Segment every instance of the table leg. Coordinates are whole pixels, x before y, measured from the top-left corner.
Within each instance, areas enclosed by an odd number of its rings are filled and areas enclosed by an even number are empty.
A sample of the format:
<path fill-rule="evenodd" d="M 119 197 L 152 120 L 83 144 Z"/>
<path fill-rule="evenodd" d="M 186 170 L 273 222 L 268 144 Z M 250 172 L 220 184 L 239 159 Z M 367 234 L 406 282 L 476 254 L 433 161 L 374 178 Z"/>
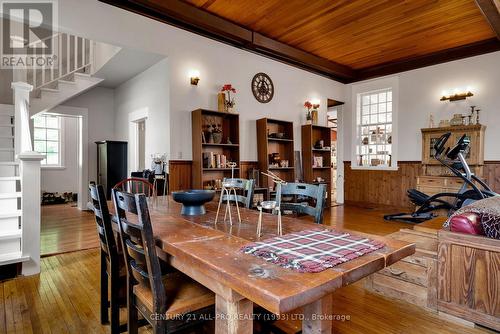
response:
<path fill-rule="evenodd" d="M 316 334 L 333 333 L 332 319 L 329 317 L 333 314 L 332 301 L 332 296 L 331 294 L 324 297 L 323 298 L 303 307 L 304 319 L 302 323 L 302 334 Z"/>
<path fill-rule="evenodd" d="M 216 295 L 216 310 L 215 333 L 220 334 L 253 334 L 253 304 L 249 299 L 244 299 L 237 301 L 227 301 L 222 296 Z"/>

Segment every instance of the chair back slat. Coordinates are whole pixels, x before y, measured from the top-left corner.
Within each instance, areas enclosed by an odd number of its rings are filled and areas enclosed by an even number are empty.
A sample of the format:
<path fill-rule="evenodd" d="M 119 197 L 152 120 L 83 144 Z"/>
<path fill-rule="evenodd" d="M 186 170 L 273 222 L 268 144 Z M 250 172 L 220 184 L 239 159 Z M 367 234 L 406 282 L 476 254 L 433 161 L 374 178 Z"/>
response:
<path fill-rule="evenodd" d="M 160 264 L 156 251 L 151 222 L 147 202 L 147 197 L 143 194 L 134 194 L 113 189 L 112 193 L 117 213 L 120 238 L 131 284 L 146 284 L 152 290 L 153 300 L 153 311 L 162 314 L 166 311 L 166 298 L 164 284 L 163 286 Z M 126 215 L 135 215 L 135 223 L 130 222 L 131 216 L 129 220 Z"/>
<path fill-rule="evenodd" d="M 144 250 L 140 245 L 139 243 L 132 242 L 130 238 L 126 240 L 127 251 L 129 255 L 134 261 L 137 265 L 142 267 L 146 266 L 146 261 L 145 257 Z"/>
<path fill-rule="evenodd" d="M 224 183 L 229 181 L 234 182 L 241 193 L 236 196 L 233 194 L 229 195 L 229 201 L 237 201 L 242 204 L 247 208 L 251 208 L 252 204 L 255 185 L 255 180 L 251 179 L 233 178 L 224 178 Z M 228 195 L 224 195 L 223 198 L 224 201 L 227 201 Z"/>
<path fill-rule="evenodd" d="M 106 199 L 102 185 L 89 184 L 89 191 L 93 207 L 98 235 L 101 247 L 110 262 L 114 259 L 118 260 L 118 250 L 112 227 L 111 217 L 110 217 Z"/>
<path fill-rule="evenodd" d="M 320 184 L 289 183 L 284 184 L 278 184 L 276 198 L 278 205 L 282 210 L 288 210 L 309 215 L 314 217 L 315 223 L 322 224 L 323 222 L 323 214 L 326 196 L 326 184 Z M 307 203 L 291 203 L 283 202 L 282 199 L 287 196 L 303 196 L 315 200 L 315 206 L 311 206 Z"/>
<path fill-rule="evenodd" d="M 157 196 L 156 191 L 152 183 L 150 183 L 148 179 L 144 178 L 132 177 L 133 178 L 128 178 L 121 181 L 114 186 L 116 189 L 134 194 L 138 194 L 142 193 L 146 195 L 146 197 L 151 197 L 156 198 Z"/>
<path fill-rule="evenodd" d="M 150 286 L 150 278 L 147 272 L 143 269 L 145 267 L 142 265 L 138 265 L 135 261 L 131 261 L 130 265 L 131 267 L 131 271 L 132 275 L 137 283 L 138 284 L 144 284 Z"/>

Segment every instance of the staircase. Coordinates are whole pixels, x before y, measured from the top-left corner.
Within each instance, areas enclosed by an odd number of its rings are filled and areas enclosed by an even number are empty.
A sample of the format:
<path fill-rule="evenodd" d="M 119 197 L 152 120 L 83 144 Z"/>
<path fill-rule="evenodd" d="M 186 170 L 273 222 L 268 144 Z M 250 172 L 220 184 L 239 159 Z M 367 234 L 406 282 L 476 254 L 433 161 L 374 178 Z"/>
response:
<path fill-rule="evenodd" d="M 50 68 L 38 68 L 28 70 L 26 76 L 26 82 L 33 86 L 33 90 L 30 95 L 30 115 L 34 115 L 38 113 L 45 112 L 86 91 L 92 88 L 104 80 L 93 76 L 95 69 L 94 50 L 97 43 L 84 38 L 63 33 L 59 33 L 50 37 L 53 46 L 57 52 L 58 65 Z M 37 43 L 45 42 L 41 40 Z"/>
<path fill-rule="evenodd" d="M 14 133 L 14 110 L 13 106 L 2 105 L 0 108 L 0 265 L 10 264 L 27 260 L 29 257 L 22 254 L 22 230 L 21 219 L 22 213 L 20 205 L 21 192 L 20 191 L 20 163 L 15 161 Z"/>
<path fill-rule="evenodd" d="M 44 156 L 32 150 L 29 116 L 47 111 L 99 84 L 103 80 L 92 75 L 116 54 L 116 48 L 111 52 L 100 51 L 97 67 L 94 56 L 94 48 L 103 45 L 80 37 L 60 33 L 50 37 L 57 52 L 58 65 L 54 67 L 22 70 L 15 70 L 16 82 L 11 83 L 14 93 L 14 105 L 0 105 L 0 266 L 16 263 L 22 263 L 22 275 L 38 274 L 40 270 L 40 163 Z"/>

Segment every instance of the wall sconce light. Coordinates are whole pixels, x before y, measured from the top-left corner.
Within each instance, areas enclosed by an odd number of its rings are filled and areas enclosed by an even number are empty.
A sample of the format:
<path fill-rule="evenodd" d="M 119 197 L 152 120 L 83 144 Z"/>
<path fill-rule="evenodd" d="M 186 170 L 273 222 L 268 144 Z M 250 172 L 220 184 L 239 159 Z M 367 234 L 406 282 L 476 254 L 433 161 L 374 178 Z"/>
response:
<path fill-rule="evenodd" d="M 445 101 L 449 100 L 451 102 L 460 100 L 464 100 L 468 97 L 472 97 L 473 95 L 474 94 L 470 91 L 466 91 L 468 92 L 459 93 L 455 93 L 450 95 L 443 94 L 443 95 L 440 99 L 440 101 Z"/>
<path fill-rule="evenodd" d="M 195 70 L 192 70 L 190 73 L 190 81 L 191 85 L 198 85 L 198 83 L 200 80 L 200 75 L 199 71 Z"/>

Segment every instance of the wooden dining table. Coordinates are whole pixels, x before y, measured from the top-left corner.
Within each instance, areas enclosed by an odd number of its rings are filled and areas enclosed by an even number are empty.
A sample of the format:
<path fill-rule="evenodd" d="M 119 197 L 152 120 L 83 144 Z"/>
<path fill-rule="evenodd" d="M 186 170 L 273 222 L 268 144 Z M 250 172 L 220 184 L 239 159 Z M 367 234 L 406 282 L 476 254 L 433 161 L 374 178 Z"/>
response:
<path fill-rule="evenodd" d="M 211 201 L 205 205 L 208 213 L 198 216 L 184 216 L 180 214 L 181 206 L 169 197 L 160 197 L 149 206 L 158 255 L 175 268 L 214 292 L 216 296 L 215 328 L 217 334 L 230 333 L 253 333 L 254 303 L 282 318 L 290 316 L 290 312 L 300 310 L 300 314 L 294 315 L 302 320 L 302 333 L 333 333 L 332 322 L 333 311 L 332 293 L 337 289 L 355 282 L 390 265 L 415 252 L 415 245 L 407 242 L 345 230 L 341 230 L 384 242 L 385 247 L 319 273 L 302 273 L 267 262 L 260 258 L 241 252 L 241 248 L 249 243 L 272 237 L 277 236 L 277 216 L 264 213 L 261 237 L 256 235 L 258 215 L 258 211 L 240 208 L 241 223 L 239 223 L 233 207 L 233 224 L 220 220 L 215 223 L 216 203 Z M 319 227 L 307 220 L 284 216 L 282 220 L 284 234 Z M 325 225 L 324 228 L 335 228 Z"/>

